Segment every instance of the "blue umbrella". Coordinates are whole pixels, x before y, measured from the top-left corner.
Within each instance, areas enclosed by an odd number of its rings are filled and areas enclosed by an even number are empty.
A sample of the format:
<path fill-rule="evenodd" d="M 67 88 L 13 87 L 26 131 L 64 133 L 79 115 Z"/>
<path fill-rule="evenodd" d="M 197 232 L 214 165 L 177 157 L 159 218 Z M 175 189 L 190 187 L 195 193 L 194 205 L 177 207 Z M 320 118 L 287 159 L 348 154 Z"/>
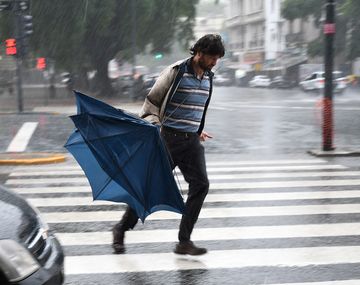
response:
<path fill-rule="evenodd" d="M 127 203 L 134 210 L 143 222 L 148 215 L 158 210 L 166 210 L 183 214 L 185 207 L 173 175 L 166 148 L 160 136 L 159 128 L 140 118 L 115 108 L 100 101 L 75 91 L 78 114 L 70 117 L 76 126 L 76 130 L 71 134 L 65 146 L 69 152 L 73 155 L 87 176 L 91 187 L 94 200 L 104 200 Z"/>

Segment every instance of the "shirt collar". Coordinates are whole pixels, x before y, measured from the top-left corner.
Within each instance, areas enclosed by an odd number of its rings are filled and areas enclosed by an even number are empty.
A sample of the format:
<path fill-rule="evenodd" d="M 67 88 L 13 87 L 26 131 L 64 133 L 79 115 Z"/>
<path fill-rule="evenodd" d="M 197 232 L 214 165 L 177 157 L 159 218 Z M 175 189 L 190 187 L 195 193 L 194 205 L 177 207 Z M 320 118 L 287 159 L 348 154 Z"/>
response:
<path fill-rule="evenodd" d="M 193 68 L 192 63 L 193 57 L 189 57 L 191 58 L 188 58 L 186 62 L 187 68 L 187 72 L 193 74 L 195 76 L 196 76 L 195 72 Z M 213 77 L 214 75 L 214 74 L 212 71 L 208 71 L 208 70 L 204 72 L 205 77 L 206 76 Z"/>

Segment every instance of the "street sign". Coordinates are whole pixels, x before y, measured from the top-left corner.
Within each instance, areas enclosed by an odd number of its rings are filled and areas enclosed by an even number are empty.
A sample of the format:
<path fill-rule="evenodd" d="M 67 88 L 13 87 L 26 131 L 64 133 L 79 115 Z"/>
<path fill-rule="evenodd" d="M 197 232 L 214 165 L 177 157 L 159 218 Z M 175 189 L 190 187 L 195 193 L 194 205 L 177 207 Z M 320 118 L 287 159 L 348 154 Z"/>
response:
<path fill-rule="evenodd" d="M 0 11 L 11 10 L 12 10 L 13 4 L 15 2 L 11 1 L 0 1 Z"/>
<path fill-rule="evenodd" d="M 326 23 L 324 26 L 324 30 L 323 28 L 324 34 L 335 34 L 336 30 L 335 25 L 335 23 Z"/>

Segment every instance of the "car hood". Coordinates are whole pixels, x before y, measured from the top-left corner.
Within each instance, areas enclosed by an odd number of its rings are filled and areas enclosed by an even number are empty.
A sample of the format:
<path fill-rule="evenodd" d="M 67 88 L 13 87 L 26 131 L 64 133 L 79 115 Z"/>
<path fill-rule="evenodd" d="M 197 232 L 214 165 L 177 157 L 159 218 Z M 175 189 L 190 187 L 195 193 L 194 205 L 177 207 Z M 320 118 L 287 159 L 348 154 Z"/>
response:
<path fill-rule="evenodd" d="M 0 221 L 1 226 L 0 229 L 0 239 L 12 239 L 21 242 L 25 242 L 31 233 L 39 227 L 39 223 L 38 219 L 37 214 L 28 204 L 25 200 L 18 195 L 9 190 L 5 189 L 0 186 L 0 214 L 1 212 Z"/>

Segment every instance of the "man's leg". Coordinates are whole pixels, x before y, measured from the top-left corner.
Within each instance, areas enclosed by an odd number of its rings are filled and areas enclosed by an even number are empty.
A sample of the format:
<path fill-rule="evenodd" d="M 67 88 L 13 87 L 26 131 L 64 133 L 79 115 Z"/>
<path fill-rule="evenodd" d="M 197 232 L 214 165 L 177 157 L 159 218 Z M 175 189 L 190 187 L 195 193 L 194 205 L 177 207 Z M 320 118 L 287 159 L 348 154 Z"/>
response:
<path fill-rule="evenodd" d="M 178 164 L 179 167 L 185 179 L 189 184 L 188 197 L 185 206 L 185 213 L 182 217 L 178 234 L 179 242 L 175 250 L 176 253 L 183 254 L 199 255 L 207 252 L 206 248 L 198 248 L 192 243 L 190 237 L 201 210 L 205 198 L 209 189 L 209 183 L 207 175 L 204 151 L 204 148 L 196 136 L 189 141 L 189 146 L 187 149 L 186 156 Z"/>
<path fill-rule="evenodd" d="M 119 254 L 123 253 L 125 252 L 124 239 L 126 230 L 127 231 L 134 228 L 138 221 L 138 217 L 135 211 L 128 206 L 120 222 L 116 224 L 113 228 L 112 233 L 113 231 L 113 245 L 114 253 Z"/>

